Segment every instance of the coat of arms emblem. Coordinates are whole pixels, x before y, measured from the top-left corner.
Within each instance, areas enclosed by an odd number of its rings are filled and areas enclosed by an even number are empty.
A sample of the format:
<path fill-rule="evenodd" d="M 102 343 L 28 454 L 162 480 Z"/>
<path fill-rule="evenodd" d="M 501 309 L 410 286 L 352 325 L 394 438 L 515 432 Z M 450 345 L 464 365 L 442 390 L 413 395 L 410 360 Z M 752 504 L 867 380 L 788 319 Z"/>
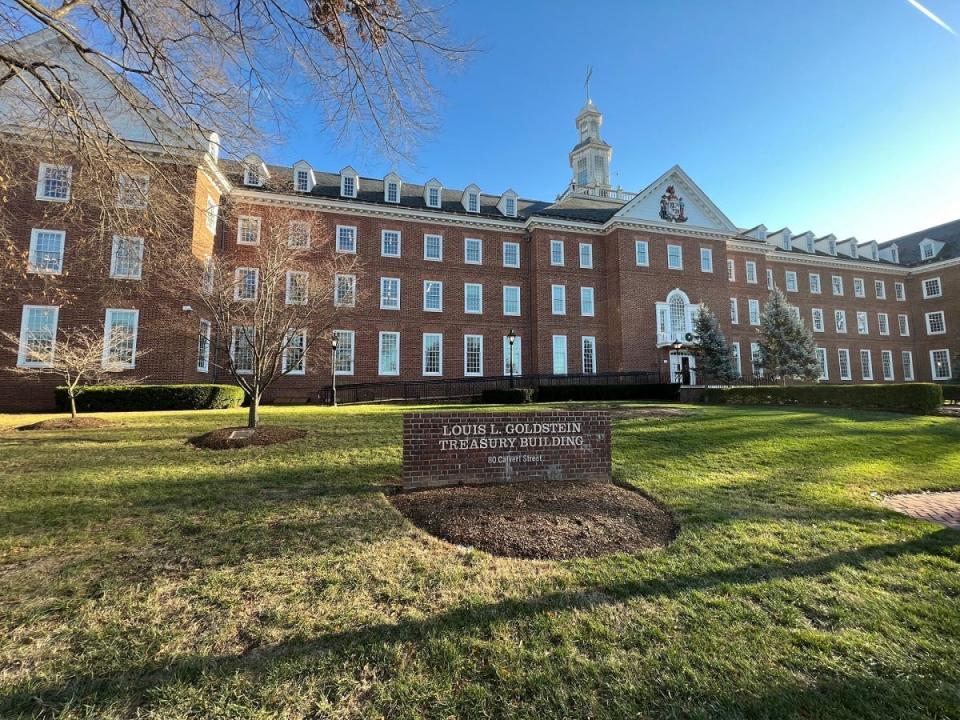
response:
<path fill-rule="evenodd" d="M 661 197 L 660 204 L 660 217 L 664 220 L 671 222 L 682 223 L 687 221 L 684 211 L 684 203 L 682 198 L 676 194 L 674 186 L 670 185 Z"/>

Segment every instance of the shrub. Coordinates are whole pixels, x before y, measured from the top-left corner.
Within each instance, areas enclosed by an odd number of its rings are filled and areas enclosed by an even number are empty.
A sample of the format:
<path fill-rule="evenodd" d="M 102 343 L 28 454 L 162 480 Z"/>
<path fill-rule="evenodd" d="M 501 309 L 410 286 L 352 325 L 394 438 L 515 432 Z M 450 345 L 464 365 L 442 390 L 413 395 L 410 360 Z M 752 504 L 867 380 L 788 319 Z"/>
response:
<path fill-rule="evenodd" d="M 960 403 L 960 384 L 948 384 L 942 386 L 944 402 L 956 403 Z"/>
<path fill-rule="evenodd" d="M 571 401 L 624 400 L 662 400 L 675 401 L 679 396 L 680 384 L 625 384 L 595 385 L 590 384 L 574 385 L 548 385 L 540 386 L 537 391 L 537 400 L 543 402 Z"/>
<path fill-rule="evenodd" d="M 524 404 L 533 402 L 534 393 L 534 389 L 522 388 L 510 388 L 506 389 L 487 389 L 482 392 L 481 402 L 488 404 Z"/>
<path fill-rule="evenodd" d="M 903 384 L 837 385 L 810 385 L 779 387 L 774 386 L 718 389 L 706 389 L 703 402 L 725 404 L 764 405 L 796 405 L 814 407 L 837 407 L 886 410 L 923 414 L 933 414 L 943 403 L 943 393 L 941 386 L 931 383 L 909 383 Z"/>
<path fill-rule="evenodd" d="M 244 399 L 244 391 L 238 386 L 206 384 L 186 384 L 182 385 L 144 385 L 92 386 L 84 388 L 77 398 L 77 411 L 88 412 L 213 409 L 223 409 L 240 407 Z M 55 392 L 57 408 L 62 411 L 70 406 L 65 387 L 58 387 Z"/>

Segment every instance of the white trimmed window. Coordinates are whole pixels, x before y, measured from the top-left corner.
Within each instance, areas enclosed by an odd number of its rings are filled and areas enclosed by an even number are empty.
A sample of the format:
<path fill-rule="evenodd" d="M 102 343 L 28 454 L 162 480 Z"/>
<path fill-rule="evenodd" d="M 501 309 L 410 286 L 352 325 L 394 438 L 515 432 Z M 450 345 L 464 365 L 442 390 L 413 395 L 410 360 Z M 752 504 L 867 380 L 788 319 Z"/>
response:
<path fill-rule="evenodd" d="M 764 373 L 761 363 L 761 353 L 760 344 L 756 342 L 750 342 L 751 358 L 751 371 L 754 376 L 759 377 L 763 377 Z"/>
<path fill-rule="evenodd" d="M 259 245 L 261 234 L 261 218 L 253 216 L 239 216 L 237 226 L 237 244 L 242 245 Z"/>
<path fill-rule="evenodd" d="M 862 349 L 860 353 L 861 376 L 863 380 L 873 380 L 872 356 L 870 350 Z"/>
<path fill-rule="evenodd" d="M 557 315 L 566 315 L 565 285 L 559 285 L 555 284 L 551 286 L 552 314 Z"/>
<path fill-rule="evenodd" d="M 286 272 L 285 287 L 285 303 L 289 305 L 304 305 L 308 303 L 309 273 L 305 271 L 291 271 Z"/>
<path fill-rule="evenodd" d="M 424 311 L 433 312 L 442 312 L 443 300 L 443 285 L 442 281 L 428 280 L 423 281 L 423 307 Z"/>
<path fill-rule="evenodd" d="M 258 290 L 259 278 L 259 272 L 258 268 L 240 267 L 235 270 L 234 295 L 234 299 L 244 301 L 252 301 L 256 299 Z"/>
<path fill-rule="evenodd" d="M 28 259 L 28 272 L 44 274 L 61 274 L 63 270 L 63 262 L 65 242 L 65 232 L 56 230 L 34 229 L 31 232 Z"/>
<path fill-rule="evenodd" d="M 551 240 L 550 245 L 550 264 L 554 266 L 564 266 L 564 244 L 562 240 Z"/>
<path fill-rule="evenodd" d="M 262 177 L 259 168 L 252 165 L 247 165 L 244 170 L 244 185 L 255 187 L 259 187 L 262 186 Z"/>
<path fill-rule="evenodd" d="M 865 286 L 863 278 L 854 278 L 853 281 L 854 292 L 854 296 L 858 298 L 865 298 Z"/>
<path fill-rule="evenodd" d="M 755 261 L 745 261 L 745 275 L 747 283 L 753 284 L 757 284 L 757 265 Z"/>
<path fill-rule="evenodd" d="M 731 324 L 739 324 L 739 313 L 738 302 L 737 298 L 730 298 L 730 320 Z"/>
<path fill-rule="evenodd" d="M 893 381 L 895 378 L 894 374 L 893 357 L 892 351 L 882 349 L 881 354 L 882 376 L 884 381 Z"/>
<path fill-rule="evenodd" d="M 199 324 L 198 341 L 197 371 L 205 373 L 209 371 L 209 364 L 212 326 L 210 321 L 206 320 L 200 320 Z"/>
<path fill-rule="evenodd" d="M 767 288 L 770 290 L 773 290 L 775 286 L 774 275 L 772 268 L 767 268 L 766 271 Z"/>
<path fill-rule="evenodd" d="M 852 378 L 849 350 L 845 349 L 838 349 L 838 358 L 840 378 L 842 380 L 851 380 Z"/>
<path fill-rule="evenodd" d="M 814 332 L 825 332 L 825 327 L 823 310 L 819 308 L 812 308 L 812 325 Z"/>
<path fill-rule="evenodd" d="M 350 253 L 355 254 L 357 251 L 357 228 L 354 226 L 342 226 L 338 225 L 336 228 L 336 250 L 340 253 Z"/>
<path fill-rule="evenodd" d="M 683 270 L 682 246 L 678 245 L 667 245 L 668 270 L 669 269 Z"/>
<path fill-rule="evenodd" d="M 939 277 L 929 278 L 924 280 L 922 286 L 924 299 L 942 297 L 942 290 L 941 281 Z"/>
<path fill-rule="evenodd" d="M 356 300 L 356 290 L 357 276 L 354 274 L 343 274 L 337 273 L 335 278 L 334 304 L 338 307 L 351 307 L 355 306 Z"/>
<path fill-rule="evenodd" d="M 355 363 L 355 332 L 351 330 L 334 330 L 333 333 L 337 341 L 337 346 L 334 355 L 334 374 L 338 376 L 350 376 L 354 375 Z"/>
<path fill-rule="evenodd" d="M 735 263 L 733 259 L 728 259 L 727 261 L 728 281 L 733 282 L 736 280 L 736 274 Z"/>
<path fill-rule="evenodd" d="M 889 317 L 887 313 L 878 313 L 878 324 L 879 334 L 885 336 L 890 334 Z"/>
<path fill-rule="evenodd" d="M 503 314 L 506 316 L 521 316 L 521 306 L 520 304 L 521 290 L 519 286 L 503 286 Z"/>
<path fill-rule="evenodd" d="M 233 326 L 230 350 L 230 358 L 235 370 L 239 374 L 251 374 L 254 367 L 254 351 L 253 344 L 255 328 L 251 326 Z"/>
<path fill-rule="evenodd" d="M 111 309 L 106 309 L 104 332 L 104 345 L 103 364 L 104 368 L 123 369 L 131 369 L 135 367 L 139 311 L 134 309 Z"/>
<path fill-rule="evenodd" d="M 511 347 L 508 336 L 503 336 L 502 340 L 503 372 L 504 376 L 511 376 L 511 369 L 514 376 L 522 374 L 521 357 L 522 359 L 521 344 L 521 336 L 515 336 L 515 341 L 512 347 L 512 369 L 511 366 Z"/>
<path fill-rule="evenodd" d="M 479 283 L 464 283 L 464 314 L 482 314 L 483 310 L 483 285 Z"/>
<path fill-rule="evenodd" d="M 875 280 L 875 294 L 877 299 L 886 299 L 886 292 L 885 281 L 881 280 Z"/>
<path fill-rule="evenodd" d="M 503 267 L 520 268 L 520 247 L 519 243 L 506 241 L 502 243 L 502 251 Z"/>
<path fill-rule="evenodd" d="M 149 175 L 141 174 L 131 175 L 125 174 L 121 174 L 119 178 L 117 203 L 119 207 L 137 209 L 141 209 L 147 207 L 147 201 L 150 179 Z"/>
<path fill-rule="evenodd" d="M 308 249 L 311 244 L 310 224 L 307 221 L 296 220 L 289 222 L 287 244 L 289 248 L 298 249 Z"/>
<path fill-rule="evenodd" d="M 304 330 L 294 330 L 292 329 L 287 331 L 284 348 L 282 354 L 282 372 L 289 375 L 305 375 L 305 370 L 306 334 Z"/>
<path fill-rule="evenodd" d="M 731 343 L 731 353 L 733 361 L 733 365 L 737 376 L 742 376 L 742 362 L 740 344 L 739 342 Z"/>
<path fill-rule="evenodd" d="M 832 281 L 832 292 L 834 296 L 843 296 L 844 292 L 843 287 L 843 280 L 842 276 L 833 275 L 831 279 Z"/>
<path fill-rule="evenodd" d="M 847 333 L 846 318 L 846 312 L 843 310 L 835 310 L 835 328 L 837 333 Z"/>
<path fill-rule="evenodd" d="M 909 316 L 906 314 L 899 314 L 898 316 L 899 332 L 901 336 L 909 336 Z"/>
<path fill-rule="evenodd" d="M 567 335 L 552 335 L 552 366 L 553 374 L 559 375 L 567 373 L 568 364 L 567 359 Z"/>
<path fill-rule="evenodd" d="M 858 334 L 865 335 L 869 334 L 868 317 L 868 313 L 860 311 L 856 313 L 857 325 Z"/>
<path fill-rule="evenodd" d="M 760 325 L 761 319 L 760 302 L 756 299 L 748 299 L 748 305 L 749 323 L 752 325 Z"/>
<path fill-rule="evenodd" d="M 305 193 L 310 191 L 310 171 L 305 169 L 297 169 L 294 176 L 295 184 L 295 192 Z"/>
<path fill-rule="evenodd" d="M 426 202 L 427 206 L 433 208 L 441 208 L 441 192 L 440 187 L 432 186 L 427 188 Z"/>
<path fill-rule="evenodd" d="M 580 292 L 580 312 L 581 316 L 592 317 L 595 313 L 595 296 L 593 287 L 581 287 Z"/>
<path fill-rule="evenodd" d="M 593 247 L 591 243 L 579 243 L 579 254 L 580 268 L 589 269 L 593 268 Z"/>
<path fill-rule="evenodd" d="M 821 290 L 820 275 L 817 273 L 809 273 L 809 290 L 811 294 L 820 294 Z"/>
<path fill-rule="evenodd" d="M 216 200 L 211 195 L 207 195 L 206 204 L 204 215 L 204 220 L 206 228 L 210 233 L 215 233 L 217 228 L 219 206 Z"/>
<path fill-rule="evenodd" d="M 379 345 L 378 374 L 386 376 L 399 376 L 400 332 L 379 332 Z"/>
<path fill-rule="evenodd" d="M 713 261 L 712 250 L 709 248 L 700 248 L 700 257 L 701 271 L 705 273 L 713 273 Z"/>
<path fill-rule="evenodd" d="M 50 366 L 54 358 L 59 310 L 58 306 L 47 306 L 25 305 L 22 312 L 17 361 L 17 367 L 41 368 Z"/>
<path fill-rule="evenodd" d="M 504 214 L 509 217 L 516 217 L 516 198 L 507 196 L 509 197 L 504 198 Z"/>
<path fill-rule="evenodd" d="M 474 377 L 483 375 L 483 335 L 464 335 L 464 375 Z"/>
<path fill-rule="evenodd" d="M 144 238 L 114 235 L 112 243 L 110 273 L 110 278 L 121 279 L 140 280 L 142 276 L 142 271 L 144 247 Z"/>
<path fill-rule="evenodd" d="M 797 273 L 794 271 L 785 271 L 785 280 L 786 290 L 789 292 L 797 292 L 798 288 Z"/>
<path fill-rule="evenodd" d="M 343 174 L 341 177 L 341 196 L 351 198 L 355 198 L 357 193 L 358 177 L 350 174 Z"/>
<path fill-rule="evenodd" d="M 945 319 L 945 315 L 943 311 L 937 311 L 933 312 L 925 313 L 926 326 L 928 335 L 944 334 L 946 332 Z"/>
<path fill-rule="evenodd" d="M 482 240 L 477 238 L 466 238 L 464 241 L 464 263 L 471 264 L 477 265 L 482 264 Z"/>
<path fill-rule="evenodd" d="M 68 202 L 70 198 L 72 170 L 71 166 L 41 163 L 39 167 L 36 196 L 37 200 L 60 202 Z"/>
<path fill-rule="evenodd" d="M 911 351 L 901 351 L 901 357 L 904 379 L 906 381 L 913 381 L 914 379 L 913 359 Z"/>
<path fill-rule="evenodd" d="M 400 278 L 385 277 L 381 277 L 380 282 L 380 308 L 387 310 L 399 310 L 401 307 L 400 284 Z"/>
<path fill-rule="evenodd" d="M 895 282 L 895 297 L 897 301 L 906 301 L 905 284 L 901 282 Z"/>
<path fill-rule="evenodd" d="M 827 350 L 822 347 L 817 347 L 815 350 L 818 364 L 820 368 L 820 372 L 819 379 L 824 381 L 829 379 L 829 374 L 827 358 Z"/>
<path fill-rule="evenodd" d="M 581 341 L 582 371 L 585 374 L 595 374 L 597 371 L 596 348 L 596 339 L 592 336 L 582 336 Z"/>
<path fill-rule="evenodd" d="M 424 333 L 422 337 L 422 374 L 425 376 L 442 376 L 442 354 L 443 338 L 442 334 L 436 333 Z"/>
<path fill-rule="evenodd" d="M 431 261 L 442 261 L 443 251 L 443 236 L 436 234 L 425 234 L 423 237 L 423 259 Z"/>
<path fill-rule="evenodd" d="M 401 231 L 397 230 L 381 230 L 381 255 L 385 257 L 401 257 Z"/>
<path fill-rule="evenodd" d="M 635 241 L 635 260 L 637 266 L 648 267 L 649 265 L 648 241 L 643 240 Z"/>
<path fill-rule="evenodd" d="M 385 201 L 391 203 L 399 203 L 400 199 L 400 187 L 398 182 L 394 181 L 388 181 L 385 190 Z"/>
<path fill-rule="evenodd" d="M 945 349 L 931 350 L 930 354 L 932 377 L 935 380 L 949 380 L 952 376 L 949 351 Z"/>

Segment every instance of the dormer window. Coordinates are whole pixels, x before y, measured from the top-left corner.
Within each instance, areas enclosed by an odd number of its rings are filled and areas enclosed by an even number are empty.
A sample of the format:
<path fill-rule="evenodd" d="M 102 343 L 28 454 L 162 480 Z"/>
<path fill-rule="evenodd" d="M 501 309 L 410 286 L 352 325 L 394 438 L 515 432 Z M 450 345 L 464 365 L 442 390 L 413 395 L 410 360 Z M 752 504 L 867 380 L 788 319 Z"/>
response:
<path fill-rule="evenodd" d="M 467 208 L 468 212 L 479 212 L 479 195 L 472 192 L 468 194 Z"/>
<path fill-rule="evenodd" d="M 262 186 L 262 178 L 258 169 L 253 167 L 248 167 L 245 169 L 244 180 L 244 185 L 251 186 L 257 187 Z"/>
<path fill-rule="evenodd" d="M 516 216 L 516 202 L 514 198 L 506 198 L 505 203 L 505 213 L 507 216 L 514 217 Z"/>
<path fill-rule="evenodd" d="M 353 198 L 357 197 L 359 178 L 355 170 L 351 167 L 347 166 L 340 171 L 340 194 L 342 197 Z"/>
<path fill-rule="evenodd" d="M 442 208 L 442 185 L 435 179 L 433 179 L 426 184 L 424 192 L 424 201 L 427 207 L 434 208 Z"/>
<path fill-rule="evenodd" d="M 792 245 L 790 236 L 785 234 L 783 237 L 783 249 L 788 251 L 792 249 Z"/>
<path fill-rule="evenodd" d="M 924 260 L 932 259 L 937 253 L 937 248 L 932 240 L 926 239 L 920 245 L 921 259 Z"/>
<path fill-rule="evenodd" d="M 875 244 L 871 246 L 871 258 L 874 260 L 878 260 L 878 248 Z"/>
<path fill-rule="evenodd" d="M 398 183 L 392 181 L 387 183 L 385 198 L 386 202 L 397 203 L 399 202 L 399 187 Z"/>
<path fill-rule="evenodd" d="M 814 239 L 812 236 L 808 236 L 806 240 L 805 248 L 808 253 L 814 253 L 815 250 Z"/>
<path fill-rule="evenodd" d="M 852 258 L 858 258 L 858 247 L 856 243 L 851 241 L 850 245 L 851 255 Z"/>
<path fill-rule="evenodd" d="M 837 253 L 837 245 L 836 240 L 830 239 L 828 243 L 828 251 L 830 255 L 835 256 Z"/>
<path fill-rule="evenodd" d="M 899 254 L 898 247 L 895 245 L 890 247 L 892 260 L 894 264 L 899 264 Z"/>
<path fill-rule="evenodd" d="M 298 169 L 295 174 L 295 188 L 297 192 L 305 193 L 309 191 L 309 171 L 302 169 Z"/>

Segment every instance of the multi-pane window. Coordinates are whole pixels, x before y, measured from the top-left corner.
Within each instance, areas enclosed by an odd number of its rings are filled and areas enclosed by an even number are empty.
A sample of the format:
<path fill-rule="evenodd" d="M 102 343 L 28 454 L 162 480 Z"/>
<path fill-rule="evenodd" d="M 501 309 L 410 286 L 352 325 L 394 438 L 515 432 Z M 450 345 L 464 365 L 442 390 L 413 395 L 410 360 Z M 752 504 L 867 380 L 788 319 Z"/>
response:
<path fill-rule="evenodd" d="M 821 290 L 820 275 L 817 273 L 809 273 L 809 290 L 811 294 L 820 294 Z"/>
<path fill-rule="evenodd" d="M 730 320 L 731 324 L 739 324 L 739 313 L 738 300 L 735 298 L 730 298 Z"/>
<path fill-rule="evenodd" d="M 291 375 L 305 375 L 305 367 L 306 335 L 304 330 L 295 330 L 291 329 L 286 333 L 285 344 L 282 354 L 282 369 L 283 373 Z"/>
<path fill-rule="evenodd" d="M 206 229 L 211 233 L 215 233 L 217 228 L 219 206 L 217 202 L 212 196 L 208 195 L 206 200 L 206 204 L 204 218 Z"/>
<path fill-rule="evenodd" d="M 39 165 L 36 199 L 60 202 L 68 202 L 70 195 L 72 169 L 70 166 L 46 164 Z"/>
<path fill-rule="evenodd" d="M 891 381 L 895 379 L 894 375 L 893 358 L 892 351 L 886 350 L 882 350 L 881 354 L 882 376 L 885 381 Z"/>
<path fill-rule="evenodd" d="M 209 368 L 211 337 L 212 326 L 210 321 L 201 319 L 199 324 L 198 341 L 197 372 L 208 372 Z"/>
<path fill-rule="evenodd" d="M 775 286 L 774 275 L 772 268 L 767 268 L 766 271 L 767 288 L 770 290 L 773 290 Z"/>
<path fill-rule="evenodd" d="M 936 253 L 936 249 L 931 241 L 926 241 L 921 244 L 921 256 L 923 260 L 929 259 L 933 257 Z"/>
<path fill-rule="evenodd" d="M 392 203 L 399 203 L 399 188 L 398 183 L 394 181 L 387 182 L 385 197 L 385 201 Z"/>
<path fill-rule="evenodd" d="M 899 314 L 898 316 L 899 332 L 901 336 L 909 336 L 909 316 L 906 314 Z"/>
<path fill-rule="evenodd" d="M 105 320 L 103 366 L 107 368 L 128 369 L 135 367 L 136 348 L 139 310 L 121 309 L 107 309 Z"/>
<path fill-rule="evenodd" d="M 856 315 L 857 321 L 857 325 L 858 333 L 862 335 L 869 334 L 868 318 L 868 314 L 865 312 L 857 312 Z"/>
<path fill-rule="evenodd" d="M 437 208 L 441 207 L 440 188 L 436 187 L 429 187 L 427 193 L 427 205 L 432 208 Z"/>
<path fill-rule="evenodd" d="M 678 245 L 668 245 L 667 248 L 668 268 L 681 270 L 683 268 L 682 251 L 682 246 Z"/>
<path fill-rule="evenodd" d="M 846 312 L 842 310 L 835 310 L 835 328 L 837 333 L 847 333 L 846 318 Z"/>
<path fill-rule="evenodd" d="M 753 299 L 748 299 L 748 305 L 749 323 L 752 325 L 760 325 L 761 315 L 759 300 Z"/>
<path fill-rule="evenodd" d="M 852 376 L 850 362 L 849 350 L 845 349 L 838 349 L 838 358 L 840 377 L 841 380 L 851 380 Z"/>
<path fill-rule="evenodd" d="M 713 261 L 712 250 L 709 248 L 700 248 L 700 257 L 701 271 L 707 273 L 713 273 Z"/>
<path fill-rule="evenodd" d="M 64 231 L 33 229 L 31 233 L 28 260 L 28 273 L 60 274 L 63 269 L 63 260 L 65 240 L 65 235 Z"/>
<path fill-rule="evenodd" d="M 789 292 L 797 292 L 798 288 L 797 273 L 794 271 L 785 271 L 785 278 L 786 290 Z"/>
<path fill-rule="evenodd" d="M 285 292 L 285 300 L 286 304 L 306 305 L 308 301 L 309 273 L 305 271 L 287 271 L 286 275 Z"/>
<path fill-rule="evenodd" d="M 945 321 L 945 315 L 943 311 L 938 311 L 934 312 L 930 312 L 925 314 L 927 330 L 927 333 L 931 335 L 936 334 L 943 334 L 946 332 Z"/>
<path fill-rule="evenodd" d="M 742 368 L 741 351 L 739 342 L 735 342 L 731 344 L 731 353 L 735 372 L 738 377 L 742 375 Z"/>
<path fill-rule="evenodd" d="M 593 247 L 591 243 L 579 243 L 579 253 L 580 267 L 586 269 L 593 268 Z"/>
<path fill-rule="evenodd" d="M 400 291 L 400 278 L 382 277 L 380 280 L 380 308 L 390 310 L 399 310 L 401 306 Z"/>
<path fill-rule="evenodd" d="M 464 312 L 467 314 L 481 314 L 483 311 L 483 285 L 479 283 L 464 283 Z"/>
<path fill-rule="evenodd" d="M 865 286 L 863 278 L 854 278 L 853 281 L 854 293 L 855 297 L 861 298 L 865 297 Z"/>
<path fill-rule="evenodd" d="M 387 257 L 400 257 L 401 253 L 401 232 L 397 230 L 381 230 L 381 255 Z"/>
<path fill-rule="evenodd" d="M 514 336 L 514 343 L 511 345 L 509 336 L 503 336 L 503 374 L 506 376 L 522 374 L 521 361 L 522 354 L 521 349 L 521 338 L 518 336 Z"/>
<path fill-rule="evenodd" d="M 479 194 L 472 192 L 468 193 L 467 200 L 467 211 L 470 212 L 475 213 L 479 212 Z"/>
<path fill-rule="evenodd" d="M 248 374 L 253 371 L 255 358 L 253 342 L 255 330 L 253 326 L 233 326 L 232 331 L 230 354 L 230 358 L 236 372 L 242 374 Z"/>
<path fill-rule="evenodd" d="M 443 239 L 442 235 L 434 234 L 425 234 L 423 241 L 423 256 L 425 260 L 436 261 L 442 261 L 442 255 Z"/>
<path fill-rule="evenodd" d="M 512 217 L 516 217 L 516 200 L 512 197 L 506 197 L 505 200 L 505 215 Z"/>
<path fill-rule="evenodd" d="M 815 350 L 818 364 L 820 369 L 819 380 L 829 380 L 829 374 L 827 360 L 827 349 L 818 346 Z"/>
<path fill-rule="evenodd" d="M 562 240 L 551 240 L 550 245 L 550 264 L 554 266 L 564 266 L 564 244 Z"/>
<path fill-rule="evenodd" d="M 337 226 L 336 231 L 336 251 L 342 253 L 357 253 L 357 248 L 356 244 L 357 238 L 357 228 L 353 226 Z"/>
<path fill-rule="evenodd" d="M 762 356 L 760 344 L 756 342 L 750 342 L 751 358 L 751 370 L 754 376 L 763 377 Z"/>
<path fill-rule="evenodd" d="M 443 338 L 442 334 L 436 333 L 425 333 L 422 337 L 422 374 L 426 376 L 438 376 L 442 375 L 442 352 Z"/>
<path fill-rule="evenodd" d="M 443 298 L 442 285 L 442 281 L 426 280 L 423 284 L 423 310 L 431 312 L 442 312 Z"/>
<path fill-rule="evenodd" d="M 863 380 L 872 380 L 873 378 L 872 359 L 870 350 L 861 350 L 860 354 L 861 376 Z"/>
<path fill-rule="evenodd" d="M 464 261 L 468 264 L 482 264 L 482 240 L 475 238 L 466 238 L 464 242 L 464 250 L 465 254 Z"/>
<path fill-rule="evenodd" d="M 819 308 L 812 308 L 812 327 L 815 332 L 825 332 L 825 327 L 823 310 Z"/>
<path fill-rule="evenodd" d="M 132 208 L 145 208 L 147 205 L 147 200 L 149 185 L 149 176 L 141 174 L 135 175 L 122 174 L 119 179 L 118 188 L 118 197 L 117 202 L 119 207 Z"/>
<path fill-rule="evenodd" d="M 120 279 L 132 279 L 137 280 L 141 279 L 144 245 L 143 237 L 135 237 L 114 235 L 112 243 L 111 256 L 110 277 Z"/>
<path fill-rule="evenodd" d="M 258 168 L 253 166 L 247 166 L 244 171 L 244 184 L 248 186 L 253 186 L 257 187 L 262 186 L 262 177 Z"/>
<path fill-rule="evenodd" d="M 251 301 L 257 298 L 259 278 L 259 272 L 258 268 L 240 267 L 235 270 L 234 297 L 235 300 Z"/>
<path fill-rule="evenodd" d="M 334 353 L 334 374 L 339 376 L 342 375 L 353 375 L 355 363 L 355 332 L 351 330 L 334 330 L 333 333 L 337 343 L 336 349 Z"/>
<path fill-rule="evenodd" d="M 930 352 L 932 376 L 934 380 L 946 380 L 952 377 L 949 351 L 944 348 L 939 350 L 934 350 Z"/>
<path fill-rule="evenodd" d="M 261 231 L 261 217 L 241 216 L 238 219 L 237 244 L 244 245 L 258 245 L 260 241 Z"/>
<path fill-rule="evenodd" d="M 906 381 L 910 381 L 914 380 L 913 359 L 911 351 L 901 351 L 901 357 L 904 379 Z"/>
<path fill-rule="evenodd" d="M 940 297 L 942 294 L 942 290 L 940 278 L 936 277 L 937 278 L 930 278 L 923 281 L 923 297 L 926 299 Z"/>
<path fill-rule="evenodd" d="M 341 195 L 345 197 L 350 197 L 352 198 L 356 196 L 357 185 L 355 176 L 349 175 L 344 175 L 341 179 Z"/>
<path fill-rule="evenodd" d="M 339 273 L 335 275 L 334 304 L 339 307 L 353 307 L 356 302 L 356 288 L 357 278 L 355 274 L 341 274 Z"/>
<path fill-rule="evenodd" d="M 42 306 L 24 305 L 22 313 L 18 350 L 17 365 L 21 367 L 45 367 L 50 365 L 54 358 L 59 308 L 55 306 Z"/>
<path fill-rule="evenodd" d="M 568 366 L 567 359 L 567 335 L 554 335 L 552 338 L 552 364 L 553 374 L 566 374 Z"/>
<path fill-rule="evenodd" d="M 880 335 L 890 335 L 889 321 L 888 313 L 878 313 L 878 326 Z"/>
<path fill-rule="evenodd" d="M 483 335 L 464 335 L 464 376 L 483 376 Z"/>
<path fill-rule="evenodd" d="M 520 286 L 503 286 L 503 315 L 518 316 L 521 314 L 520 299 Z"/>
<path fill-rule="evenodd" d="M 875 294 L 877 299 L 886 299 L 886 293 L 885 282 L 882 280 L 875 280 Z"/>
<path fill-rule="evenodd" d="M 594 316 L 595 311 L 594 294 L 594 287 L 581 287 L 580 294 L 580 307 L 581 315 L 590 317 Z"/>
<path fill-rule="evenodd" d="M 295 188 L 297 192 L 304 193 L 310 191 L 309 176 L 309 171 L 304 169 L 298 169 L 295 174 Z"/>
<path fill-rule="evenodd" d="M 585 374 L 594 374 L 597 372 L 596 351 L 596 341 L 595 337 L 589 336 L 583 336 L 581 340 L 582 360 L 582 372 Z"/>
<path fill-rule="evenodd" d="M 751 284 L 757 284 L 757 265 L 755 261 L 745 261 L 745 269 L 746 281 Z"/>
<path fill-rule="evenodd" d="M 378 375 L 389 375 L 394 376 L 399 374 L 400 332 L 379 332 L 379 348 L 378 371 Z"/>
<path fill-rule="evenodd" d="M 834 296 L 842 296 L 844 293 L 843 284 L 843 280 L 842 276 L 833 275 L 831 279 L 832 281 L 832 292 Z"/>
<path fill-rule="evenodd" d="M 901 301 L 906 301 L 905 287 L 904 283 L 900 282 L 895 282 L 895 294 L 896 300 Z"/>
<path fill-rule="evenodd" d="M 649 264 L 648 241 L 639 240 L 635 242 L 635 255 L 636 265 L 645 267 L 650 265 Z"/>
<path fill-rule="evenodd" d="M 520 247 L 519 243 L 505 241 L 502 246 L 503 267 L 520 268 Z"/>
<path fill-rule="evenodd" d="M 727 261 L 728 281 L 732 282 L 736 280 L 736 274 L 735 263 L 733 259 L 728 259 Z"/>
<path fill-rule="evenodd" d="M 311 243 L 310 226 L 308 222 L 296 220 L 289 223 L 287 244 L 289 248 L 298 249 L 305 249 L 309 248 Z"/>
<path fill-rule="evenodd" d="M 552 314 L 557 315 L 563 315 L 566 313 L 565 292 L 565 285 L 555 285 L 551 285 Z"/>

